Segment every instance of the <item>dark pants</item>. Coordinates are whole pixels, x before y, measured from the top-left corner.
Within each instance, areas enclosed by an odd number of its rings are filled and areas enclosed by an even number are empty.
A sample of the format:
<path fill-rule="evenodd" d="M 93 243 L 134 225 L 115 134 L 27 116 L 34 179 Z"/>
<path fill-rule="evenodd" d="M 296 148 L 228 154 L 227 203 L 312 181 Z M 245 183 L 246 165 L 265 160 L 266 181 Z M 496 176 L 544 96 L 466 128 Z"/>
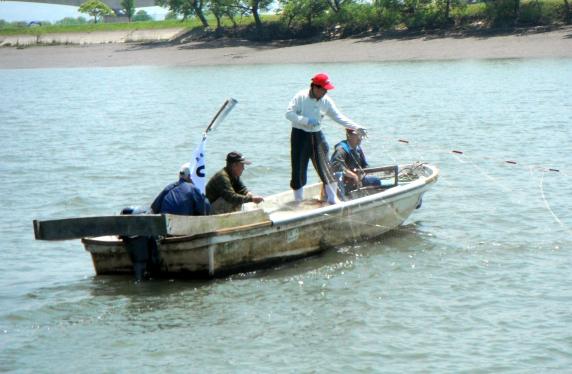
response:
<path fill-rule="evenodd" d="M 334 181 L 329 165 L 328 150 L 328 145 L 322 132 L 308 132 L 296 128 L 292 128 L 291 137 L 291 160 L 292 172 L 291 176 L 290 187 L 295 190 L 303 187 L 307 182 L 307 173 L 308 163 L 311 158 L 314 167 L 323 183 L 328 184 Z"/>

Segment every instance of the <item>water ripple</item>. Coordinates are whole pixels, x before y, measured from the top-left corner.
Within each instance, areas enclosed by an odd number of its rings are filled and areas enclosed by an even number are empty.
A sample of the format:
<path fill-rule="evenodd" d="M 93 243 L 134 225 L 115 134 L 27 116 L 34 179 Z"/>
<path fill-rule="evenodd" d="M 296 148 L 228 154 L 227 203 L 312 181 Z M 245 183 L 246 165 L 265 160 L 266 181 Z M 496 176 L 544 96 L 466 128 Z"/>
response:
<path fill-rule="evenodd" d="M 570 254 L 572 222 L 570 174 L 543 174 L 530 165 L 572 169 L 568 152 L 572 143 L 570 100 L 571 60 L 510 61 L 479 61 L 229 67 L 0 70 L 0 80 L 12 94 L 9 106 L 0 109 L 0 191 L 3 214 L 0 218 L 0 369 L 11 372 L 61 372 L 63 362 L 67 371 L 128 372 L 135 368 L 176 372 L 420 372 L 566 372 L 572 361 Z M 31 220 L 84 215 L 113 214 L 125 206 L 148 204 L 161 189 L 176 178 L 180 163 L 187 162 L 203 131 L 225 97 L 236 97 L 240 102 L 226 122 L 208 136 L 207 148 L 208 173 L 223 167 L 226 153 L 238 149 L 253 161 L 242 177 L 251 189 L 265 195 L 289 188 L 289 125 L 283 115 L 290 96 L 317 70 L 327 70 L 338 88 L 330 93 L 342 110 L 371 131 L 364 145 L 372 164 L 423 160 L 437 163 L 442 172 L 439 182 L 424 197 L 424 204 L 402 227 L 374 241 L 345 246 L 294 263 L 208 282 L 165 280 L 137 284 L 129 277 L 94 277 L 91 260 L 78 242 L 34 242 Z M 342 128 L 326 120 L 324 131 L 331 145 L 344 134 Z M 453 157 L 451 149 L 464 149 L 464 157 Z M 505 159 L 519 160 L 518 166 L 506 166 Z M 395 141 L 401 138 L 412 141 L 408 147 Z"/>

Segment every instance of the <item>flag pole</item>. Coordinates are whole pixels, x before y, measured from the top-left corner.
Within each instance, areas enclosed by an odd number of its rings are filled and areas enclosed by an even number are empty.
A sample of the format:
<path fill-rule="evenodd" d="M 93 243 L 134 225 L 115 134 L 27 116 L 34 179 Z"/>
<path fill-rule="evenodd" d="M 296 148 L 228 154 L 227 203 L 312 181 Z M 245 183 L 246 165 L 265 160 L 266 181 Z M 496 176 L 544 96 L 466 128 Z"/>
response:
<path fill-rule="evenodd" d="M 238 102 L 238 101 L 232 98 L 226 100 L 210 122 L 204 133 L 204 137 L 209 132 L 213 130 L 219 124 L 223 121 Z"/>
<path fill-rule="evenodd" d="M 205 144 L 207 138 L 207 134 L 211 131 L 223 121 L 238 102 L 232 98 L 228 98 L 223 104 L 211 121 L 205 130 L 201 141 L 193 154 L 193 157 L 190 163 L 191 167 L 191 178 L 195 186 L 205 195 L 206 179 Z"/>

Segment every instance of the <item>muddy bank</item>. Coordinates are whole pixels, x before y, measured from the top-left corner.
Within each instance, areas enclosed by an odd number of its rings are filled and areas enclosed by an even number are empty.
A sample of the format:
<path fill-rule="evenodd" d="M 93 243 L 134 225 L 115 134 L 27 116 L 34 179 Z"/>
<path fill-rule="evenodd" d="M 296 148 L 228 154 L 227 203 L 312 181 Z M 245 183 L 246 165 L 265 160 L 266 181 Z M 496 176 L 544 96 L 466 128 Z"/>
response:
<path fill-rule="evenodd" d="M 0 48 L 0 68 L 106 67 L 140 65 L 163 66 L 184 66 L 209 65 L 355 62 L 367 62 L 409 60 L 495 59 L 520 58 L 572 58 L 572 27 L 568 26 L 551 31 L 505 34 L 447 35 L 412 35 L 404 37 L 386 36 L 374 36 L 309 43 L 259 43 L 235 39 L 219 39 L 179 43 L 169 42 L 157 42 L 149 43 L 131 42 L 95 44 L 73 44 L 27 47 L 23 48 L 7 47 Z M 177 31 L 172 29 L 169 40 L 176 39 Z M 77 35 L 77 39 L 87 36 Z"/>

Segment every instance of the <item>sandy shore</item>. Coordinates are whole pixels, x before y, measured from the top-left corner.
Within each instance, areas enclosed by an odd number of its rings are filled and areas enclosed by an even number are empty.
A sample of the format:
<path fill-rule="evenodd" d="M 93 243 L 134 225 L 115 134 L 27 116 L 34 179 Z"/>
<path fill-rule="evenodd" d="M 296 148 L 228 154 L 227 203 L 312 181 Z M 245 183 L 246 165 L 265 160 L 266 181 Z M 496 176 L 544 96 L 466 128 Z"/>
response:
<path fill-rule="evenodd" d="M 143 65 L 160 66 L 179 66 L 247 64 L 319 63 L 324 62 L 374 62 L 379 61 L 518 58 L 572 58 L 572 27 L 568 26 L 553 31 L 541 32 L 528 31 L 524 33 L 506 35 L 454 36 L 417 36 L 393 38 L 371 37 L 346 39 L 300 45 L 259 44 L 240 40 L 219 40 L 204 42 L 192 42 L 181 44 L 162 43 L 148 44 L 124 43 L 81 45 L 38 46 L 22 48 L 8 47 L 0 48 L 0 68 L 104 67 Z"/>

